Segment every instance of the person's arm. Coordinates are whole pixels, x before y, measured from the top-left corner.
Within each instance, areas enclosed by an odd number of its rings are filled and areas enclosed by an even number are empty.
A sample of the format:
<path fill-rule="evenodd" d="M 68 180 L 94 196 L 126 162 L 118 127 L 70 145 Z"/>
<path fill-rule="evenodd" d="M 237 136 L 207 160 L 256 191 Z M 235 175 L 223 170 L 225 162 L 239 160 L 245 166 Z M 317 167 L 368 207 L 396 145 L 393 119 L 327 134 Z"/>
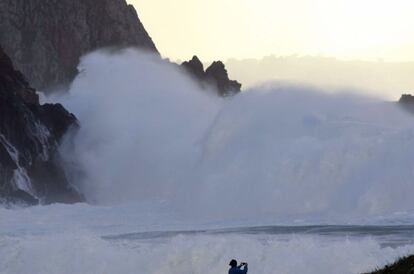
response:
<path fill-rule="evenodd" d="M 243 265 L 238 266 L 238 270 L 237 274 L 246 274 L 248 271 L 248 266 L 247 264 L 243 264 Z M 241 268 L 244 266 L 244 267 L 242 270 Z"/>

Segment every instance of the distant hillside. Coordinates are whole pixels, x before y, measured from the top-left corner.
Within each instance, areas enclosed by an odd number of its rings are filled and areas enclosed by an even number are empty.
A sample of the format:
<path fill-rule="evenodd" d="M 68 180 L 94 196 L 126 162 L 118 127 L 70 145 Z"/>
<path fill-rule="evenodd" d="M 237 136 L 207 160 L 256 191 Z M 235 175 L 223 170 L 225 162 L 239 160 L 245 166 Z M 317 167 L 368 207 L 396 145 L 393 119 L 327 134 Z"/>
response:
<path fill-rule="evenodd" d="M 309 56 L 301 57 L 295 56 L 281 57 L 269 56 L 259 60 L 253 59 L 238 60 L 232 59 L 227 61 L 226 65 L 229 71 L 230 76 L 237 79 L 242 82 L 246 88 L 259 83 L 274 80 L 315 85 L 326 88 L 343 88 L 364 89 L 370 94 L 376 94 L 380 93 L 385 94 L 388 98 L 396 100 L 403 93 L 407 93 L 414 92 L 414 62 L 399 63 L 354 61 L 342 61 L 334 58 L 316 57 Z"/>

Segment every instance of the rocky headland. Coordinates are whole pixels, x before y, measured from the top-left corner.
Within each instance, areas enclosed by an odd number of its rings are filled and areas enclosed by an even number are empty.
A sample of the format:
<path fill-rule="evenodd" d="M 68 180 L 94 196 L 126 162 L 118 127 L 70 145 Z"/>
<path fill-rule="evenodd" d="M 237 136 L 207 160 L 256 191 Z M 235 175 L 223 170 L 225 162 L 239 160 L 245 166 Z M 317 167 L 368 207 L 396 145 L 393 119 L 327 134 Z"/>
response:
<path fill-rule="evenodd" d="M 60 164 L 59 155 L 57 148 L 67 130 L 72 127 L 77 127 L 76 117 L 63 108 L 60 104 L 47 104 L 41 105 L 35 90 L 27 83 L 22 73 L 14 69 L 12 62 L 0 47 L 0 199 L 6 203 L 20 203 L 29 204 L 61 202 L 68 203 L 83 201 L 83 197 L 70 185 Z"/>

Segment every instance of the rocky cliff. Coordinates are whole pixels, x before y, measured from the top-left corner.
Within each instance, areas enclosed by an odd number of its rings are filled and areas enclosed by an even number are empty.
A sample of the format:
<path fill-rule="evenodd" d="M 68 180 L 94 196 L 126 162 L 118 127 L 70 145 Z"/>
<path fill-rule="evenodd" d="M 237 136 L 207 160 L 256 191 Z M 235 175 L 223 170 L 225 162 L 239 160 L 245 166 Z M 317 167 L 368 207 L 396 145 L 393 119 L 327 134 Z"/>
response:
<path fill-rule="evenodd" d="M 157 52 L 154 44 L 140 21 L 134 8 L 123 0 L 0 0 L 0 44 L 11 58 L 16 68 L 26 76 L 31 85 L 38 89 L 43 90 L 68 83 L 76 76 L 79 59 L 83 54 L 99 48 L 112 46 L 119 47 L 135 46 L 152 51 Z"/>
<path fill-rule="evenodd" d="M 189 61 L 183 62 L 181 65 L 186 71 L 196 79 L 201 82 L 201 86 L 209 85 L 215 88 L 218 92 L 220 96 L 227 96 L 234 95 L 240 92 L 242 86 L 239 82 L 229 79 L 228 73 L 226 69 L 224 64 L 220 61 L 214 61 L 204 72 L 204 67 L 202 63 L 197 56 L 193 56 L 193 58 Z"/>
<path fill-rule="evenodd" d="M 77 121 L 75 116 L 68 112 L 59 104 L 50 104 L 40 105 L 38 97 L 35 90 L 29 86 L 22 74 L 14 69 L 11 60 L 0 47 L 0 201 L 8 203 L 22 202 L 28 204 L 62 202 L 69 203 L 83 201 L 82 197 L 76 190 L 71 187 L 66 179 L 63 169 L 59 166 L 59 155 L 57 148 L 65 132 L 71 127 L 77 127 Z"/>

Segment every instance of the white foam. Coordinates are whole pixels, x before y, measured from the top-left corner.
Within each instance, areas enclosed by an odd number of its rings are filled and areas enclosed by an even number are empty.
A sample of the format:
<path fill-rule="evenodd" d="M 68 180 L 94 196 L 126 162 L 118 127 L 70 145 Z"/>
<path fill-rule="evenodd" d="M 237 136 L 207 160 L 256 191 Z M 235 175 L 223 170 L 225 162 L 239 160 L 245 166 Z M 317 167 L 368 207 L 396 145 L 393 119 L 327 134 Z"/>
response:
<path fill-rule="evenodd" d="M 249 261 L 251 273 L 267 273 L 352 274 L 361 273 L 389 263 L 397 258 L 414 252 L 414 246 L 410 244 L 410 240 L 404 245 L 394 248 L 381 246 L 382 242 L 393 241 L 395 235 L 378 237 L 362 236 L 347 236 L 347 232 L 323 236 L 315 234 L 297 234 L 293 233 L 276 235 L 264 234 L 242 234 L 238 232 L 222 234 L 186 234 L 157 238 L 127 236 L 130 233 L 156 231 L 187 230 L 234 226 L 229 219 L 227 223 L 213 224 L 197 223 L 193 220 L 179 220 L 173 215 L 166 215 L 156 209 L 154 204 L 142 209 L 139 204 L 105 207 L 82 204 L 72 205 L 39 206 L 22 209 L 7 210 L 0 207 L 0 273 L 15 274 L 31 273 L 35 274 L 76 273 L 98 274 L 107 273 L 127 274 L 131 273 L 154 274 L 167 273 L 171 274 L 194 273 L 226 273 L 228 261 L 232 258 Z"/>
<path fill-rule="evenodd" d="M 388 248 L 382 248 L 374 241 L 370 239 L 333 241 L 317 237 L 291 236 L 287 239 L 279 239 L 273 236 L 247 236 L 237 235 L 215 236 L 179 236 L 162 240 L 150 240 L 110 242 L 87 233 L 42 236 L 29 236 L 21 238 L 0 237 L 0 273 L 14 274 L 19 273 L 47 274 L 58 273 L 63 274 L 82 273 L 95 274 L 110 273 L 125 274 L 132 273 L 153 274 L 164 273 L 175 274 L 190 273 L 199 274 L 203 273 L 212 274 L 227 272 L 229 260 L 234 257 L 249 262 L 250 273 L 281 273 L 292 274 L 297 273 L 320 274 L 350 274 L 361 273 L 390 262 L 398 257 L 414 251 L 414 246 L 401 247 L 396 249 Z"/>

